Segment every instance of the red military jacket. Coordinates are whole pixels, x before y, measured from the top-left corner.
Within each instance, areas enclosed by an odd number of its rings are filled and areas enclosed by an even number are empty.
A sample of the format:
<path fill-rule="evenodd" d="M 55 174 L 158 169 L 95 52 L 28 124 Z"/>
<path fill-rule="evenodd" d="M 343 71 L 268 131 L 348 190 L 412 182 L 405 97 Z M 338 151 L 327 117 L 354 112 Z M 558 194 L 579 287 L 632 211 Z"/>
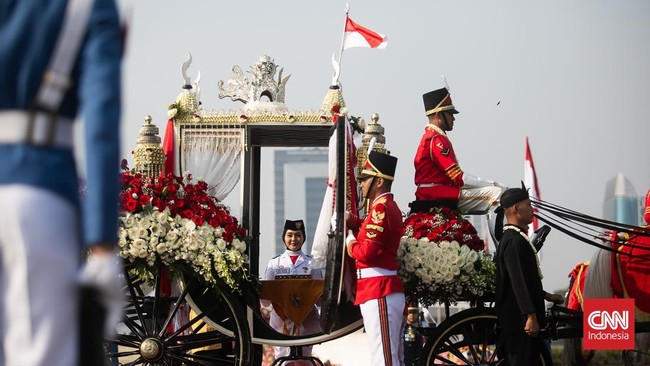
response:
<path fill-rule="evenodd" d="M 460 189 L 463 185 L 463 173 L 458 163 L 451 143 L 443 130 L 434 125 L 430 124 L 425 127 L 425 132 L 421 140 L 416 153 L 414 161 L 415 171 L 416 196 L 416 200 L 435 200 L 446 199 L 459 201 L 460 193 Z"/>
<path fill-rule="evenodd" d="M 397 270 L 399 266 L 397 254 L 403 229 L 403 225 L 401 212 L 394 200 L 392 193 L 385 193 L 374 200 L 371 205 L 367 216 L 361 225 L 356 241 L 352 241 L 348 249 L 356 263 L 356 269 L 377 267 L 389 270 Z M 383 297 L 393 293 L 404 291 L 402 283 L 398 275 L 363 278 L 358 279 L 355 305 L 362 304 L 369 300 Z"/>
<path fill-rule="evenodd" d="M 579 311 L 582 311 L 583 307 L 583 297 L 586 274 L 587 274 L 589 262 L 580 262 L 576 266 L 569 275 L 572 280 L 572 286 L 569 290 L 567 305 L 567 308 Z"/>
<path fill-rule="evenodd" d="M 619 245 L 614 244 L 613 248 L 620 252 L 612 256 L 612 262 L 611 285 L 615 296 L 619 297 L 634 298 L 636 307 L 645 312 L 650 312 L 650 275 L 650 263 L 647 259 L 647 254 L 650 249 L 650 237 L 629 233 L 625 242 Z M 630 254 L 637 257 L 632 257 L 624 254 Z M 649 228 L 650 226 L 645 226 L 645 228 Z"/>

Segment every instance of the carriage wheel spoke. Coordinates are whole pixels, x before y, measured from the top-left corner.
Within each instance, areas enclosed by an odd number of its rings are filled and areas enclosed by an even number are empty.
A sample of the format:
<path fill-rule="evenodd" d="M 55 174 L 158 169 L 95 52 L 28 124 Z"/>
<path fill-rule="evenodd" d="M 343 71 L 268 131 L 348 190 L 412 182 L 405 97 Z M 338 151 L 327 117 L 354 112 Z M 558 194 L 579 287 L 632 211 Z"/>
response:
<path fill-rule="evenodd" d="M 214 312 L 218 310 L 219 304 L 216 304 L 210 308 L 206 311 L 199 314 L 177 330 L 166 338 L 164 340 L 165 344 L 173 340 L 180 334 L 187 329 L 205 317 Z"/>
<path fill-rule="evenodd" d="M 130 297 L 131 295 L 132 302 L 136 311 L 138 319 L 143 328 L 145 337 L 146 336 L 148 336 L 147 330 L 146 330 L 144 318 L 140 307 L 138 305 L 137 298 L 135 294 L 135 286 L 130 282 L 132 281 L 127 281 Z M 128 279 L 128 271 L 125 267 L 125 274 Z"/>
<path fill-rule="evenodd" d="M 122 365 L 125 366 L 134 366 L 140 364 L 145 364 L 144 359 L 143 361 L 142 357 L 138 357 L 137 359 L 129 363 L 125 364 Z"/>
<path fill-rule="evenodd" d="M 142 335 L 146 333 L 143 327 L 134 321 L 127 315 L 125 315 L 124 319 L 123 317 L 123 322 L 128 329 L 132 332 L 141 340 L 144 339 Z"/>
<path fill-rule="evenodd" d="M 117 335 L 117 338 L 113 339 L 107 339 L 106 342 L 120 346 L 123 346 L 135 348 L 139 348 L 138 340 L 131 336 L 119 335 Z"/>
<path fill-rule="evenodd" d="M 483 338 L 481 354 L 481 361 L 486 361 L 488 358 L 488 351 L 489 341 L 488 343 L 489 336 L 488 325 L 486 325 L 483 329 Z"/>
<path fill-rule="evenodd" d="M 155 335 L 158 331 L 158 325 L 157 316 L 159 313 L 160 304 L 162 295 L 161 292 L 161 283 L 162 277 L 161 273 L 162 269 L 162 265 L 159 263 L 155 277 L 155 283 L 153 308 L 151 316 L 151 330 L 148 334 Z"/>
<path fill-rule="evenodd" d="M 211 345 L 231 343 L 236 341 L 235 337 L 228 337 L 217 331 L 212 331 L 210 332 L 202 333 L 194 335 L 188 336 L 180 336 L 175 338 L 175 344 L 166 346 L 169 349 L 192 349 L 199 348 Z"/>
<path fill-rule="evenodd" d="M 139 355 L 140 353 L 140 351 L 138 350 L 134 350 L 132 351 L 110 352 L 106 352 L 108 353 L 104 354 L 108 357 L 122 357 L 135 355 Z"/>
<path fill-rule="evenodd" d="M 206 366 L 202 363 L 200 363 L 193 360 L 194 356 L 195 355 L 189 355 L 189 359 L 188 357 L 172 354 L 169 354 L 169 358 L 175 360 L 180 361 L 184 364 L 182 365 L 193 366 Z"/>
<path fill-rule="evenodd" d="M 446 358 L 444 358 L 439 354 L 437 355 L 436 355 L 435 359 L 440 361 L 445 362 L 441 365 L 455 365 L 455 363 L 450 360 Z"/>
<path fill-rule="evenodd" d="M 469 361 L 459 349 L 463 345 L 462 341 L 455 343 L 452 344 L 448 339 L 445 343 L 446 347 L 444 347 L 440 350 L 443 351 L 448 352 L 452 354 L 459 359 L 463 360 L 467 363 L 469 363 Z"/>
<path fill-rule="evenodd" d="M 187 355 L 190 357 L 195 361 L 204 361 L 211 362 L 211 364 L 220 365 L 229 364 L 234 362 L 233 358 L 228 358 L 198 354 Z"/>
<path fill-rule="evenodd" d="M 499 352 L 502 345 L 502 343 L 500 339 L 500 337 L 498 337 L 495 341 L 495 348 L 490 358 L 489 362 L 494 362 Z M 501 360 L 500 359 L 498 364 L 499 364 L 503 361 Z"/>
<path fill-rule="evenodd" d="M 158 337 L 162 337 L 163 336 L 166 329 L 183 302 L 188 293 L 190 284 L 188 283 L 185 287 L 180 295 L 177 299 L 172 310 L 173 311 L 170 311 L 159 332 Z"/>
<path fill-rule="evenodd" d="M 463 326 L 462 329 L 462 333 L 464 341 L 464 342 L 468 348 L 468 350 L 471 354 L 474 359 L 474 361 L 479 361 L 479 357 L 474 346 L 474 342 L 472 337 L 470 335 L 470 331 L 472 330 L 467 328 L 469 327 Z"/>

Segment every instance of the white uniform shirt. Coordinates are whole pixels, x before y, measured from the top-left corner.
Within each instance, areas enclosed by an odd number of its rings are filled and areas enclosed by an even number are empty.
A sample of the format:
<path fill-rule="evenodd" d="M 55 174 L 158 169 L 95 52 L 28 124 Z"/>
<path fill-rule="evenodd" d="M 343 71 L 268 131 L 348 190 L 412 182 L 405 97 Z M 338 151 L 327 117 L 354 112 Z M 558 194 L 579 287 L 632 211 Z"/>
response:
<path fill-rule="evenodd" d="M 278 275 L 310 275 L 314 278 L 322 278 L 322 274 L 320 270 L 316 270 L 312 271 L 311 267 L 313 262 L 312 256 L 308 255 L 301 251 L 293 252 L 286 250 L 284 253 L 271 259 L 268 264 L 266 271 L 262 279 L 265 280 L 273 280 Z M 289 255 L 294 253 L 299 254 L 294 264 Z"/>

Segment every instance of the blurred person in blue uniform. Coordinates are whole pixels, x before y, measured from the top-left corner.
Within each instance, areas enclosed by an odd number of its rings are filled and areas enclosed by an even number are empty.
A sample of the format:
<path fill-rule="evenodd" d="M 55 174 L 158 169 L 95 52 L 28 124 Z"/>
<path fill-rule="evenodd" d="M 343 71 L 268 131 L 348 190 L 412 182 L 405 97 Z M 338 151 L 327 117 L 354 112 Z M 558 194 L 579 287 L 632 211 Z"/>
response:
<path fill-rule="evenodd" d="M 108 308 L 108 317 L 119 317 L 120 284 L 118 280 L 122 265 L 114 253 L 117 229 L 117 197 L 118 193 L 120 95 L 122 39 L 117 7 L 113 0 L 30 0 L 0 0 L 0 157 L 0 340 L 0 365 L 51 366 L 70 366 L 78 364 L 80 283 L 98 290 Z M 84 121 L 87 193 L 82 211 L 79 197 L 78 178 L 73 151 L 73 121 L 78 114 Z M 80 258 L 83 246 L 89 250 L 88 260 L 82 268 Z"/>

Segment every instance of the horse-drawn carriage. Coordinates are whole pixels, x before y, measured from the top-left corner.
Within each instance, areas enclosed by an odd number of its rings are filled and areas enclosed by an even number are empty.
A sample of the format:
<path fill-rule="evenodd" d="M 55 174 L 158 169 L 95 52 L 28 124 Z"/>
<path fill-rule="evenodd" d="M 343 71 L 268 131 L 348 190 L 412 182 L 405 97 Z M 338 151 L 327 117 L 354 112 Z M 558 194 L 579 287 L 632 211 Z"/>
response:
<path fill-rule="evenodd" d="M 240 225 L 248 231 L 245 236 L 235 221 L 218 221 L 207 240 L 186 232 L 210 225 L 188 215 L 183 222 L 167 216 L 160 222 L 170 233 L 175 225 L 184 233 L 172 235 L 173 239 L 151 250 L 133 251 L 130 228 L 119 235 L 129 250 L 124 250 L 126 291 L 129 302 L 117 336 L 107 341 L 109 357 L 116 365 L 259 365 L 262 361 L 262 345 L 289 346 L 293 351 L 287 359 L 304 359 L 320 365 L 320 360 L 300 354 L 300 346 L 318 344 L 342 337 L 361 328 L 363 324 L 359 310 L 347 298 L 345 279 L 347 271 L 344 250 L 344 211 L 349 208 L 354 177 L 350 179 L 350 145 L 352 129 L 341 109 L 344 103 L 340 89 L 331 86 L 320 111 L 296 112 L 284 106 L 284 90 L 288 77 L 282 78 L 282 69 L 275 81 L 276 66 L 271 58 L 263 57 L 251 69 L 252 80 L 247 79 L 238 67 L 233 68 L 234 76 L 228 83 L 221 83 L 221 96 L 247 102 L 243 110 L 232 112 L 208 112 L 200 107 L 198 82 L 193 84 L 186 74 L 188 63 L 183 69 L 185 85 L 177 101 L 169 109 L 170 122 L 166 138 L 167 159 L 173 158 L 174 171 L 178 174 L 187 170 L 205 179 L 212 194 L 222 199 L 240 182 Z M 319 248 L 325 279 L 286 279 L 292 284 L 258 281 L 260 273 L 262 202 L 270 199 L 261 194 L 263 185 L 272 180 L 262 172 L 262 150 L 268 147 L 327 147 L 331 150 L 335 168 L 334 179 L 327 179 L 332 195 L 330 211 L 336 213 L 336 224 L 328 230 L 325 247 Z M 449 317 L 438 326 L 422 330 L 428 337 L 420 360 L 421 365 L 447 364 L 496 365 L 501 363 L 499 329 L 489 287 L 481 287 L 480 296 L 471 297 L 473 307 Z M 260 313 L 260 300 L 272 298 L 275 306 L 309 310 L 322 292 L 320 307 L 321 331 L 314 334 L 286 334 L 273 329 Z M 573 313 L 566 315 L 555 312 L 550 318 L 546 335 L 551 338 L 579 337 L 581 333 L 581 315 Z M 136 162 L 136 170 L 154 176 L 160 172 L 161 161 L 156 139 L 143 139 L 140 152 L 146 163 Z M 188 236 L 186 245 L 197 244 L 197 252 L 171 255 L 170 241 L 180 246 L 179 236 Z M 190 265 L 168 266 L 176 260 L 196 261 L 204 254 L 208 268 Z M 201 207 L 217 212 L 212 217 L 228 215 L 228 211 L 210 202 Z M 362 159 L 370 139 L 368 134 L 357 155 Z M 160 214 L 143 229 L 153 237 L 152 228 Z M 204 186 L 187 184 L 181 188 L 188 192 Z M 299 324 L 301 311 L 287 312 Z M 366 133 L 381 131 L 376 120 Z M 182 200 L 180 196 L 175 201 L 165 203 L 170 207 Z M 633 227 L 616 227 L 620 230 L 639 230 Z M 177 189 L 179 180 L 168 182 Z M 128 217 L 141 218 L 144 214 L 138 213 Z M 544 213 L 544 204 L 538 201 L 538 206 Z M 568 220 L 563 212 L 559 217 Z M 555 213 L 553 207 L 545 211 Z"/>

